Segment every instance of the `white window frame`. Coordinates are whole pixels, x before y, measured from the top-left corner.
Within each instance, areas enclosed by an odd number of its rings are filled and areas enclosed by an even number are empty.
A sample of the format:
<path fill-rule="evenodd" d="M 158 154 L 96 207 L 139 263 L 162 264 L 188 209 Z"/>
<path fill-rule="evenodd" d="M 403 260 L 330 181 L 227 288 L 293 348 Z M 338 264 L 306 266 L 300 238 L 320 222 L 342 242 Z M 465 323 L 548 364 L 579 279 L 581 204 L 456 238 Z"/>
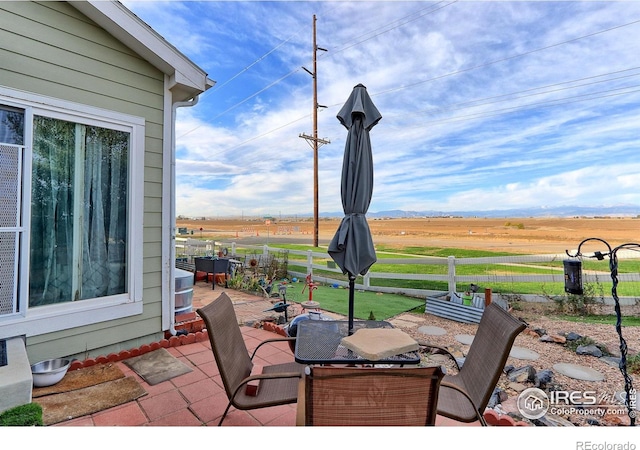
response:
<path fill-rule="evenodd" d="M 19 277 L 21 281 L 18 293 L 18 313 L 0 317 L 0 339 L 19 335 L 34 336 L 98 323 L 143 313 L 143 240 L 145 121 L 143 117 L 134 116 L 85 105 L 6 88 L 0 86 L 0 103 L 25 109 L 25 137 L 23 199 L 22 203 L 23 233 L 20 245 Z M 29 286 L 29 261 L 33 127 L 34 114 L 84 124 L 125 131 L 130 133 L 128 221 L 129 235 L 127 245 L 127 288 L 124 294 L 28 308 Z"/>

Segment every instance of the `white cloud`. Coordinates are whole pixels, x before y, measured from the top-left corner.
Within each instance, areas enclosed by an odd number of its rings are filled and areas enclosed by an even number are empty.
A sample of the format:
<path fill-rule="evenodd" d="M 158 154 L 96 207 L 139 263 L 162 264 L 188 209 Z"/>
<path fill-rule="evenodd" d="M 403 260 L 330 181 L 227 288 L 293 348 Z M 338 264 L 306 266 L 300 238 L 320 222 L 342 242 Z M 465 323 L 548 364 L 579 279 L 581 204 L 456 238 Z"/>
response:
<path fill-rule="evenodd" d="M 312 213 L 312 151 L 299 133 L 312 134 L 312 78 L 301 67 L 312 69 L 311 17 L 317 13 L 318 45 L 330 51 L 318 53 L 318 103 L 329 107 L 318 112 L 319 137 L 332 141 L 319 149 L 320 211 L 341 211 L 339 182 L 346 131 L 334 117 L 356 83 L 364 83 L 384 118 L 372 131 L 375 183 L 371 211 L 394 209 L 481 210 L 566 204 L 587 205 L 639 203 L 637 125 L 640 121 L 640 83 L 638 26 L 639 2 L 456 2 L 449 5 L 420 2 L 255 2 L 125 3 L 178 48 L 204 68 L 219 83 L 192 109 L 181 109 L 178 121 L 178 214 L 195 215 Z"/>

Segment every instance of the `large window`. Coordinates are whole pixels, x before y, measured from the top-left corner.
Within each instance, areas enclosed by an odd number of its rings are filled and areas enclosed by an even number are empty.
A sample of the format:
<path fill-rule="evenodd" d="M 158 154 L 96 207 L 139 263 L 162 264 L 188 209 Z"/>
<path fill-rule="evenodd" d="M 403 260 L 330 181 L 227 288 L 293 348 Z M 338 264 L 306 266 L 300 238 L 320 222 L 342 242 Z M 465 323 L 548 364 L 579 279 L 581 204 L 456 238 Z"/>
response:
<path fill-rule="evenodd" d="M 145 118 L 0 87 L 0 338 L 19 335 L 32 336 L 140 314 L 143 310 L 143 232 L 144 176 L 133 176 L 144 172 Z"/>
<path fill-rule="evenodd" d="M 127 212 L 130 133 L 101 127 L 86 125 L 35 115 L 33 133 L 29 299 L 29 307 L 101 297 L 125 293 L 127 289 L 127 243 L 128 229 Z"/>

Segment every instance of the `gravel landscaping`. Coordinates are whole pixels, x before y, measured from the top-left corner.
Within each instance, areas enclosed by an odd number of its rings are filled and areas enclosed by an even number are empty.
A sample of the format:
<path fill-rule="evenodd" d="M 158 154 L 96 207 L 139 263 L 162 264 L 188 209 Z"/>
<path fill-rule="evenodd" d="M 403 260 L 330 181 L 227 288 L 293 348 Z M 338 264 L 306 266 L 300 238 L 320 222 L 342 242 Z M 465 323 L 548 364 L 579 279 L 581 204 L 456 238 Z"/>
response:
<path fill-rule="evenodd" d="M 518 348 L 526 359 L 509 358 L 506 365 L 515 369 L 531 366 L 536 373 L 551 371 L 551 379 L 544 388 L 548 390 L 561 390 L 581 392 L 596 391 L 599 404 L 612 404 L 616 393 L 624 392 L 624 380 L 621 370 L 610 362 L 620 355 L 620 341 L 614 325 L 605 325 L 559 320 L 552 304 L 524 303 L 511 313 L 528 323 L 528 328 L 515 339 L 514 348 Z M 462 358 L 469 347 L 463 337 L 475 334 L 478 325 L 461 323 L 428 314 L 403 314 L 393 319 L 393 323 L 411 335 L 420 343 L 447 347 Z M 517 397 L 523 389 L 535 386 L 535 381 L 512 382 L 506 373 L 502 375 L 497 387 L 504 391 L 502 403 L 495 409 L 521 419 L 516 404 Z M 582 411 L 573 414 L 565 414 L 555 421 L 554 425 L 597 425 L 608 426 L 629 424 L 629 416 L 609 413 L 603 417 L 585 416 Z M 546 343 L 541 334 L 555 337 L 560 342 L 568 333 L 574 333 L 595 343 L 614 358 L 601 358 L 585 354 L 578 354 L 570 345 L 556 342 L 551 339 Z M 627 359 L 640 353 L 640 327 L 624 327 L 624 317 L 640 314 L 640 306 L 622 306 L 622 333 L 627 345 Z M 602 375 L 603 381 L 588 381 L 571 378 L 554 369 L 554 365 L 559 363 L 574 364 L 595 370 Z M 445 331 L 427 335 L 419 329 L 426 326 Z M 614 314 L 613 306 L 597 308 L 597 312 L 603 314 Z M 639 378 L 637 374 L 630 374 L 635 389 Z M 447 364 L 447 370 L 455 370 L 455 366 Z M 527 358 L 531 354 L 539 355 L 536 359 Z"/>

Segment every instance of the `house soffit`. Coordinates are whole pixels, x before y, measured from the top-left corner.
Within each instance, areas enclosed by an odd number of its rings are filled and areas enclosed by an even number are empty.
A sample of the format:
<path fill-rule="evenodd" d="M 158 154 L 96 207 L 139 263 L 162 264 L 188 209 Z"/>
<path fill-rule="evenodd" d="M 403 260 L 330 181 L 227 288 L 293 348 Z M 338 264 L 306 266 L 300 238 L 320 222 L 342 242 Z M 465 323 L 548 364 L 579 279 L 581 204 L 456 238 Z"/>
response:
<path fill-rule="evenodd" d="M 215 82 L 208 78 L 206 73 L 137 16 L 118 1 L 71 1 L 70 4 L 84 14 L 134 51 L 151 64 L 169 77 L 171 85 L 169 87 L 174 95 L 174 101 L 184 101 L 193 98 L 213 86 Z"/>

